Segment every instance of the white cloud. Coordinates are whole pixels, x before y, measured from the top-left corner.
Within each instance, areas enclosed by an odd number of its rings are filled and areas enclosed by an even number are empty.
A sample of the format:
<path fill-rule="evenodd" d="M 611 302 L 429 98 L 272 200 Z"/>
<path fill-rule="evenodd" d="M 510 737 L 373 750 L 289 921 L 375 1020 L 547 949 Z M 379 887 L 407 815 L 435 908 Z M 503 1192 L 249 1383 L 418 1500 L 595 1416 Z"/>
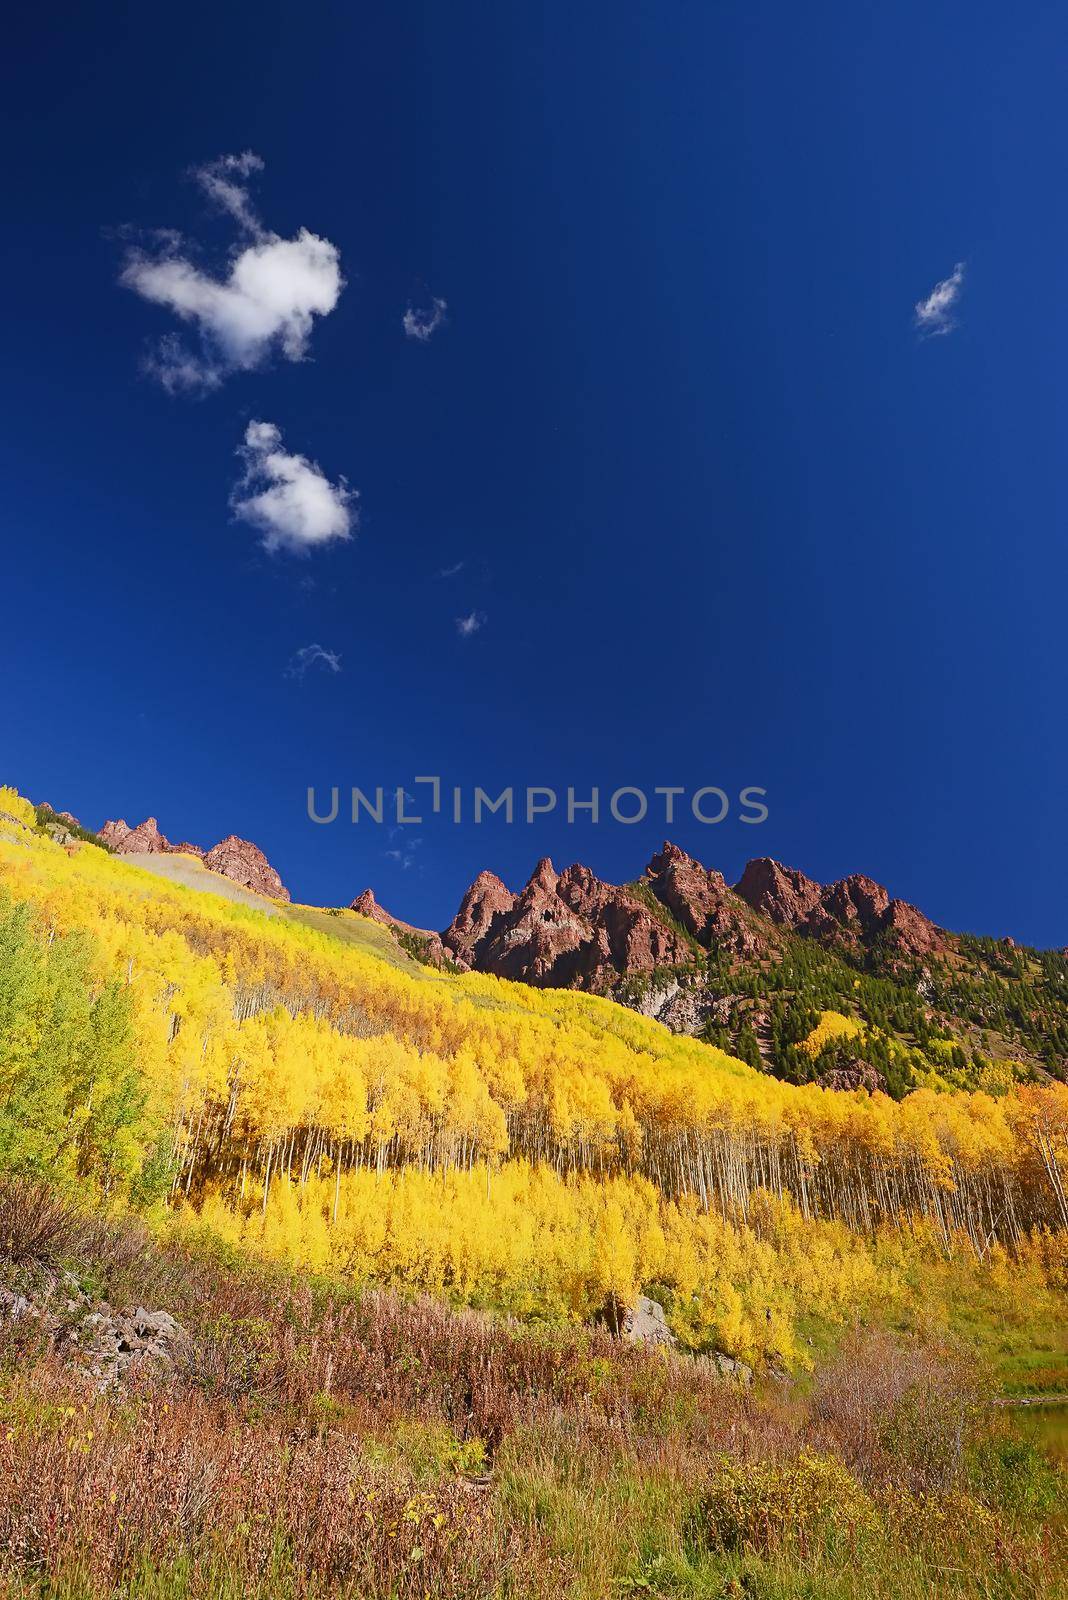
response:
<path fill-rule="evenodd" d="M 487 620 L 484 613 L 473 611 L 467 615 L 456 618 L 455 623 L 457 631 L 460 637 L 467 638 L 479 631 Z"/>
<path fill-rule="evenodd" d="M 286 675 L 302 680 L 310 667 L 320 663 L 333 674 L 341 672 L 341 658 L 338 653 L 326 649 L 316 642 L 298 649 L 291 659 Z"/>
<path fill-rule="evenodd" d="M 252 208 L 247 188 L 236 180 L 262 168 L 261 159 L 247 151 L 241 156 L 223 157 L 194 173 L 201 186 L 253 239 L 233 254 L 226 275 L 215 276 L 196 265 L 178 237 L 165 234 L 152 252 L 137 248 L 129 252 L 119 281 L 145 299 L 168 309 L 197 333 L 198 349 L 190 350 L 173 333 L 164 339 L 148 366 L 170 391 L 216 388 L 230 372 L 257 369 L 276 351 L 292 362 L 304 359 L 315 316 L 327 316 L 335 307 L 344 286 L 337 247 L 303 227 L 293 239 L 285 239 L 262 227 Z"/>
<path fill-rule="evenodd" d="M 357 516 L 353 504 L 358 495 L 348 487 L 344 477 L 332 484 L 315 462 L 283 450 L 280 430 L 272 423 L 250 421 L 239 453 L 245 461 L 245 471 L 230 500 L 234 515 L 258 528 L 267 551 L 287 550 L 303 554 L 334 541 L 348 539 Z"/>
<path fill-rule="evenodd" d="M 163 336 L 145 361 L 145 370 L 157 379 L 169 393 L 204 393 L 219 387 L 225 375 L 225 370 L 222 365 L 189 350 L 178 335 L 173 333 Z"/>
<path fill-rule="evenodd" d="M 403 328 L 407 337 L 422 342 L 427 342 L 446 321 L 447 303 L 444 299 L 434 298 L 429 309 L 421 309 L 409 305 L 403 317 Z"/>
<path fill-rule="evenodd" d="M 259 234 L 263 229 L 251 202 L 248 188 L 238 181 L 264 169 L 263 159 L 249 150 L 237 155 L 225 155 L 192 171 L 192 176 L 209 197 L 249 232 Z"/>
<path fill-rule="evenodd" d="M 954 314 L 963 286 L 965 262 L 958 262 L 950 276 L 938 283 L 926 298 L 918 302 L 915 307 L 915 325 L 924 335 L 931 336 L 948 334 L 955 326 Z"/>
<path fill-rule="evenodd" d="M 439 570 L 438 576 L 442 579 L 450 579 L 460 573 L 464 568 L 466 564 L 465 560 L 461 560 Z"/>

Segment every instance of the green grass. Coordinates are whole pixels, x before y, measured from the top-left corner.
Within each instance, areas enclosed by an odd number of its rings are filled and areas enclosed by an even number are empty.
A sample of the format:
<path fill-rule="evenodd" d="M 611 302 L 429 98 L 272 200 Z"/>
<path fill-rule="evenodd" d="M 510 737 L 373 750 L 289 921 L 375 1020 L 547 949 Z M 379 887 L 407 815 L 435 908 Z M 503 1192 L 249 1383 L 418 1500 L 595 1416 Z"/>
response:
<path fill-rule="evenodd" d="M 366 917 L 345 909 L 334 910 L 301 905 L 289 905 L 283 911 L 289 919 L 322 933 L 349 947 L 381 960 L 413 977 L 421 978 L 429 975 L 427 967 L 414 959 L 403 950 L 389 929 Z"/>

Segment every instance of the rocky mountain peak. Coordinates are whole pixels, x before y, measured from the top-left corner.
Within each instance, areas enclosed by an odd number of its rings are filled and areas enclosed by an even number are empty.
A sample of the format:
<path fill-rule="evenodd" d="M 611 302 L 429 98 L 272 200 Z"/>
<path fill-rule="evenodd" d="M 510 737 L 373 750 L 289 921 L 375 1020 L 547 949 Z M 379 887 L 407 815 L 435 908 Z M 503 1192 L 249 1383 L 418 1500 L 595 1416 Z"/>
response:
<path fill-rule="evenodd" d="M 550 892 L 554 891 L 558 882 L 558 876 L 554 870 L 552 860 L 548 857 L 543 857 L 538 861 L 526 888 Z"/>
<path fill-rule="evenodd" d="M 557 875 L 549 858 L 541 859 L 519 898 L 513 895 L 494 875 L 481 873 L 464 897 L 456 918 L 442 936 L 446 947 L 477 970 L 545 986 L 573 986 L 600 992 L 608 991 L 625 975 L 683 963 L 692 954 L 685 940 L 651 913 L 650 909 L 627 890 L 603 882 L 587 867 L 576 863 Z"/>
<path fill-rule="evenodd" d="M 767 857 L 748 862 L 734 892 L 752 908 L 775 923 L 827 943 L 868 943 L 882 938 L 903 955 L 923 955 L 946 947 L 946 934 L 908 902 L 891 899 L 886 888 L 864 874 L 854 874 L 826 886 Z"/>
<path fill-rule="evenodd" d="M 822 889 L 820 884 L 794 869 L 790 869 L 770 858 L 756 858 L 748 862 L 739 881 L 734 887 L 734 892 L 755 910 L 781 925 L 796 927 L 818 906 Z"/>
<path fill-rule="evenodd" d="M 203 859 L 206 867 L 225 876 L 255 892 L 271 898 L 289 900 L 290 896 L 279 875 L 256 845 L 235 835 L 229 835 L 207 852 Z"/>
<path fill-rule="evenodd" d="M 375 920 L 380 920 L 387 915 L 379 905 L 372 889 L 368 887 L 351 902 L 350 909 L 355 912 Z"/>
<path fill-rule="evenodd" d="M 515 905 L 517 897 L 509 891 L 499 877 L 484 869 L 478 875 L 466 892 L 451 924 L 442 936 L 444 943 L 454 957 L 469 966 L 476 966 L 475 956 L 478 945 L 487 938 L 496 918 L 509 913 Z"/>
<path fill-rule="evenodd" d="M 766 953 L 770 946 L 767 937 L 756 928 L 746 908 L 729 888 L 722 874 L 704 866 L 672 843 L 666 841 L 660 852 L 653 856 L 645 870 L 641 881 L 694 940 L 703 947 L 721 949 L 734 954 L 756 955 Z"/>
<path fill-rule="evenodd" d="M 161 853 L 170 849 L 169 843 L 161 832 L 156 817 L 149 817 L 132 829 L 124 819 L 108 820 L 99 831 L 99 837 L 116 851 L 122 853 Z"/>

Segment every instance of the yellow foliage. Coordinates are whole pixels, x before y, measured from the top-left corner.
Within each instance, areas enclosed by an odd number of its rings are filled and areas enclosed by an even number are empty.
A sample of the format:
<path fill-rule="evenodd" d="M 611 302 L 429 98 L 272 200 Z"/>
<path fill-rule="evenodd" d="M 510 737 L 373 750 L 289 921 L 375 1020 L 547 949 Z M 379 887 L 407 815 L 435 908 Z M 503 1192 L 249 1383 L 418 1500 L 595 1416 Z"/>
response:
<path fill-rule="evenodd" d="M 11 817 L 28 827 L 33 827 L 36 823 L 36 813 L 34 807 L 12 788 L 7 786 L 0 786 L 0 817 L 6 816 Z"/>
<path fill-rule="evenodd" d="M 964 1233 L 982 1253 L 1001 1242 L 1020 1249 L 1031 1228 L 1068 1225 L 1068 1089 L 1062 1083 L 973 1094 L 921 1088 L 898 1103 L 883 1095 L 790 1085 L 607 1000 L 571 991 L 539 990 L 481 975 L 406 969 L 283 914 L 269 915 L 160 878 L 90 845 L 69 855 L 47 836 L 0 837 L 0 885 L 53 932 L 92 932 L 100 981 L 119 981 L 129 996 L 150 1126 L 167 1130 L 175 1196 L 186 1196 L 224 1236 L 306 1266 L 419 1286 L 536 1315 L 578 1315 L 653 1278 L 673 1285 L 675 1328 L 688 1343 L 797 1356 L 791 1332 L 799 1305 L 854 1306 L 897 1281 L 885 1239 L 928 1229 L 943 1249 Z M 805 1048 L 862 1031 L 857 1021 L 825 1011 Z M 5 789 L 0 810 L 33 810 Z M 865 1241 L 881 1238 L 879 1269 Z"/>
<path fill-rule="evenodd" d="M 834 1010 L 824 1010 L 817 1025 L 802 1042 L 802 1048 L 813 1057 L 818 1056 L 825 1046 L 839 1039 L 856 1038 L 864 1032 L 863 1024 Z"/>
<path fill-rule="evenodd" d="M 887 1239 L 875 1250 L 839 1223 L 806 1221 L 791 1201 L 758 1194 L 749 1224 L 732 1224 L 696 1205 L 691 1196 L 669 1201 L 655 1185 L 640 1177 L 559 1177 L 551 1168 L 517 1159 L 492 1172 L 482 1167 L 431 1173 L 408 1167 L 379 1173 L 366 1167 L 334 1177 L 273 1181 L 264 1204 L 263 1185 L 250 1186 L 242 1206 L 221 1185 L 212 1188 L 195 1217 L 227 1241 L 263 1256 L 314 1272 L 342 1269 L 354 1279 L 450 1296 L 461 1302 L 502 1308 L 524 1317 L 587 1318 L 614 1296 L 631 1303 L 642 1285 L 653 1281 L 672 1287 L 672 1324 L 684 1344 L 725 1349 L 753 1360 L 772 1356 L 790 1365 L 805 1364 L 806 1352 L 795 1343 L 794 1324 L 804 1308 L 818 1305 L 829 1320 L 844 1318 L 878 1298 L 895 1298 L 903 1287 L 902 1257 Z"/>

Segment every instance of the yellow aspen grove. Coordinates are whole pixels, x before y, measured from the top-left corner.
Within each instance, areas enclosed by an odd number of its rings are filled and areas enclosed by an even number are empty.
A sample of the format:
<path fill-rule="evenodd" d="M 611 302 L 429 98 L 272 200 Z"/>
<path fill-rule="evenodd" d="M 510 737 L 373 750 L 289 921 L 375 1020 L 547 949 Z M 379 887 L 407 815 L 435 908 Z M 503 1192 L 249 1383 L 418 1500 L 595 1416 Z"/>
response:
<path fill-rule="evenodd" d="M 86 1172 L 107 1164 L 109 1193 L 163 1181 L 169 1204 L 269 1253 L 545 1314 L 572 1314 L 660 1279 L 677 1288 L 676 1323 L 698 1344 L 729 1304 L 752 1334 L 753 1312 L 734 1302 L 763 1248 L 771 1252 L 760 1312 L 774 1329 L 801 1303 L 774 1286 L 787 1241 L 804 1240 L 829 1305 L 836 1294 L 822 1279 L 839 1275 L 853 1304 L 879 1280 L 889 1238 L 928 1240 L 944 1251 L 967 1242 L 979 1258 L 1005 1247 L 1022 1259 L 1034 1239 L 1068 1228 L 1068 1087 L 1054 1080 L 992 1093 L 918 1088 L 897 1102 L 883 1093 L 789 1084 L 603 998 L 432 969 L 343 940 L 286 914 L 269 915 L 165 880 L 87 843 L 68 851 L 32 827 L 33 810 L 8 790 L 0 806 L 0 894 L 29 940 L 86 939 L 94 992 L 117 994 L 127 1011 L 137 1083 L 115 1114 L 115 1154 L 103 1161 L 89 1094 L 71 1098 L 65 1147 Z M 854 1035 L 856 1023 L 828 1011 L 808 1039 Z M 742 1240 L 752 1259 L 736 1282 L 726 1267 Z"/>

